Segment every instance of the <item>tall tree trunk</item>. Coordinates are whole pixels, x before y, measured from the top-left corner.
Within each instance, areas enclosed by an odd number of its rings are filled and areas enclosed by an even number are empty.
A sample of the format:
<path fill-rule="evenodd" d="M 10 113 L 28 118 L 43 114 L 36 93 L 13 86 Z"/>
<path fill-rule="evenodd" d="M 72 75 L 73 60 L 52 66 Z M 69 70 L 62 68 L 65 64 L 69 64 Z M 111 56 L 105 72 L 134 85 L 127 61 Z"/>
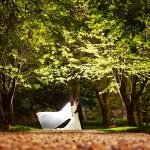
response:
<path fill-rule="evenodd" d="M 15 122 L 14 118 L 13 107 L 13 100 L 14 96 L 11 96 L 11 97 L 8 95 L 3 95 L 3 100 L 2 98 L 3 102 L 3 106 L 4 112 L 5 120 L 11 123 L 14 123 Z"/>
<path fill-rule="evenodd" d="M 104 104 L 104 108 L 103 106 L 104 110 L 105 113 L 103 114 L 105 114 L 103 120 L 104 118 L 104 124 L 107 126 L 109 126 L 110 120 L 110 94 L 108 90 L 107 92 L 103 93 L 102 96 Z"/>
<path fill-rule="evenodd" d="M 108 108 L 101 106 L 102 114 L 102 121 L 103 125 L 108 126 L 109 126 L 110 122 L 110 113 L 109 108 Z"/>
<path fill-rule="evenodd" d="M 138 126 L 143 126 L 143 119 L 142 108 L 140 98 L 137 102 L 136 107 L 138 120 Z"/>
<path fill-rule="evenodd" d="M 74 89 L 73 91 L 74 88 L 72 84 L 70 84 L 68 85 L 69 89 L 68 87 L 69 99 L 69 101 L 74 99 L 74 91 L 73 93 Z"/>
<path fill-rule="evenodd" d="M 2 97 L 1 92 L 0 90 L 0 122 L 4 121 L 5 119 L 3 108 L 2 103 L 2 99 L 1 95 Z"/>
<path fill-rule="evenodd" d="M 8 104 L 8 120 L 10 123 L 14 123 L 15 122 L 13 109 L 13 105 L 12 101 L 9 101 Z"/>
<path fill-rule="evenodd" d="M 2 104 L 4 112 L 5 118 L 5 120 L 11 123 L 14 123 L 15 122 L 14 118 L 13 107 L 13 101 L 16 88 L 16 83 L 17 81 L 14 77 L 12 84 L 11 83 L 12 87 L 9 89 L 4 87 L 6 86 L 3 86 L 2 94 L 1 98 L 2 96 Z"/>
<path fill-rule="evenodd" d="M 135 93 L 137 78 L 132 78 L 132 81 L 131 94 L 130 98 L 127 98 L 130 96 L 127 96 L 127 85 L 128 87 L 127 83 L 127 79 L 123 73 L 121 76 L 121 80 L 120 93 L 121 97 L 125 104 L 127 113 L 127 117 L 128 125 L 131 126 L 135 126 L 136 124 L 134 113 L 136 101 L 135 103 L 135 94 L 137 93 Z"/>
<path fill-rule="evenodd" d="M 79 98 L 80 96 L 80 79 L 77 79 L 77 81 L 74 88 L 74 98 Z"/>
<path fill-rule="evenodd" d="M 5 63 L 3 62 L 1 62 L 1 63 L 3 67 L 1 75 L 2 81 L 2 87 L 1 91 L 2 93 L 1 97 L 2 105 L 4 113 L 5 119 L 11 123 L 14 123 L 15 122 L 13 108 L 13 102 L 14 96 L 16 89 L 17 82 L 19 73 L 20 73 L 21 68 L 23 64 L 22 62 L 18 63 L 16 60 L 16 58 L 13 58 L 12 61 L 12 65 L 13 67 L 17 67 L 18 69 L 17 74 L 16 72 L 17 76 L 15 77 L 11 77 L 7 74 L 10 73 L 11 75 L 11 71 L 9 72 L 7 71 L 5 67 Z"/>
<path fill-rule="evenodd" d="M 109 91 L 106 92 L 101 95 L 99 95 L 99 91 L 96 91 L 96 94 L 101 108 L 102 116 L 102 121 L 103 125 L 108 126 L 109 126 L 110 122 L 110 95 Z"/>
<path fill-rule="evenodd" d="M 69 100 L 72 100 L 80 97 L 80 80 L 78 79 L 77 78 L 76 83 L 74 83 L 70 82 L 69 85 Z"/>
<path fill-rule="evenodd" d="M 126 107 L 127 113 L 127 117 L 128 125 L 131 126 L 136 126 L 136 123 L 134 115 L 134 106 L 132 104 L 128 104 Z"/>
<path fill-rule="evenodd" d="M 149 121 L 148 114 L 148 109 L 147 106 L 145 112 L 146 110 L 145 114 L 146 124 L 147 126 L 149 122 L 148 119 Z"/>
<path fill-rule="evenodd" d="M 13 81 L 12 86 L 10 93 L 10 98 L 8 102 L 8 120 L 10 123 L 14 123 L 15 122 L 13 108 L 13 104 L 14 96 L 16 89 L 17 78 L 16 80 L 14 77 Z"/>

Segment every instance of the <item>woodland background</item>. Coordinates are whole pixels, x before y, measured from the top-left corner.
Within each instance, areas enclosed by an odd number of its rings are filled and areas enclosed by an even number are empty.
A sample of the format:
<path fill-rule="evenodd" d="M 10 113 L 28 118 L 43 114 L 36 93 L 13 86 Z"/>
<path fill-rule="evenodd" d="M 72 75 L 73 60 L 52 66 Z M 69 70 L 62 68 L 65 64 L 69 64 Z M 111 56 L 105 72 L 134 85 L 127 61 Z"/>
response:
<path fill-rule="evenodd" d="M 0 88 L 0 122 L 7 121 L 11 123 L 37 126 L 38 122 L 35 113 L 41 111 L 58 111 L 70 100 L 74 98 L 79 98 L 82 105 L 85 117 L 85 122 L 92 121 L 108 126 L 112 124 L 123 125 L 137 125 L 139 126 L 148 125 L 150 118 L 150 24 L 150 4 L 149 0 L 107 0 L 103 1 L 95 0 L 26 0 L 2 0 L 0 3 Z"/>

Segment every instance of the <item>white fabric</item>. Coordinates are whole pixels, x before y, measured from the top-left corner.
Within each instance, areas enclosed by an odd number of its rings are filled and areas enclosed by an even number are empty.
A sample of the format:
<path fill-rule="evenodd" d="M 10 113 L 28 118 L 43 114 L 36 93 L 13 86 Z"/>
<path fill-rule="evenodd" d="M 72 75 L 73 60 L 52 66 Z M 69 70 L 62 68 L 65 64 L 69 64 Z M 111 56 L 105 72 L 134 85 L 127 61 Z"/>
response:
<path fill-rule="evenodd" d="M 79 120 L 78 113 L 75 113 L 75 112 L 77 108 L 76 104 L 75 106 L 71 106 L 71 111 L 73 115 L 69 123 L 63 128 L 58 128 L 58 130 L 82 130 L 81 127 L 80 121 Z"/>
<path fill-rule="evenodd" d="M 52 129 L 56 128 L 60 125 L 67 120 L 72 118 L 72 114 L 70 110 L 71 110 L 71 106 L 70 102 L 66 104 L 63 109 L 57 112 L 40 112 L 36 113 L 38 117 L 38 119 L 43 129 Z"/>

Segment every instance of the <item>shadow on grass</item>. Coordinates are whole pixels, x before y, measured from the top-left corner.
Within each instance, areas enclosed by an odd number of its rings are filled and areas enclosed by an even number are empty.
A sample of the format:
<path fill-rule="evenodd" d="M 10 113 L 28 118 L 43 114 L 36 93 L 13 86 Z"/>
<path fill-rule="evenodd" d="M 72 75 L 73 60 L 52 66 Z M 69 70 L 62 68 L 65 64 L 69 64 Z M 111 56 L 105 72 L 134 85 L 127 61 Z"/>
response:
<path fill-rule="evenodd" d="M 0 129 L 0 131 L 5 132 L 13 132 L 26 131 L 31 131 L 35 129 L 33 128 L 28 126 L 14 125 L 12 126 L 11 126 L 9 130 L 4 129 Z"/>
<path fill-rule="evenodd" d="M 101 124 L 97 122 L 91 122 L 93 121 L 89 122 L 84 122 L 84 129 L 106 129 L 106 127 Z"/>

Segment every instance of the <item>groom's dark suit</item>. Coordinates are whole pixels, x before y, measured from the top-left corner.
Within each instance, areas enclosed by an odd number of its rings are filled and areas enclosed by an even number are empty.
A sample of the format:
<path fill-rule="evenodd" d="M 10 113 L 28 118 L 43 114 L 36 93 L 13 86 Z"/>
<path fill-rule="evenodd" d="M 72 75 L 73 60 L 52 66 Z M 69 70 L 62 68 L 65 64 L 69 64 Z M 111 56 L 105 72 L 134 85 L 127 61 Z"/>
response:
<path fill-rule="evenodd" d="M 81 127 L 83 130 L 83 118 L 84 118 L 81 105 L 82 104 L 78 103 L 77 108 L 78 109 L 74 112 L 77 113 L 78 112 L 79 119 L 80 121 Z"/>

